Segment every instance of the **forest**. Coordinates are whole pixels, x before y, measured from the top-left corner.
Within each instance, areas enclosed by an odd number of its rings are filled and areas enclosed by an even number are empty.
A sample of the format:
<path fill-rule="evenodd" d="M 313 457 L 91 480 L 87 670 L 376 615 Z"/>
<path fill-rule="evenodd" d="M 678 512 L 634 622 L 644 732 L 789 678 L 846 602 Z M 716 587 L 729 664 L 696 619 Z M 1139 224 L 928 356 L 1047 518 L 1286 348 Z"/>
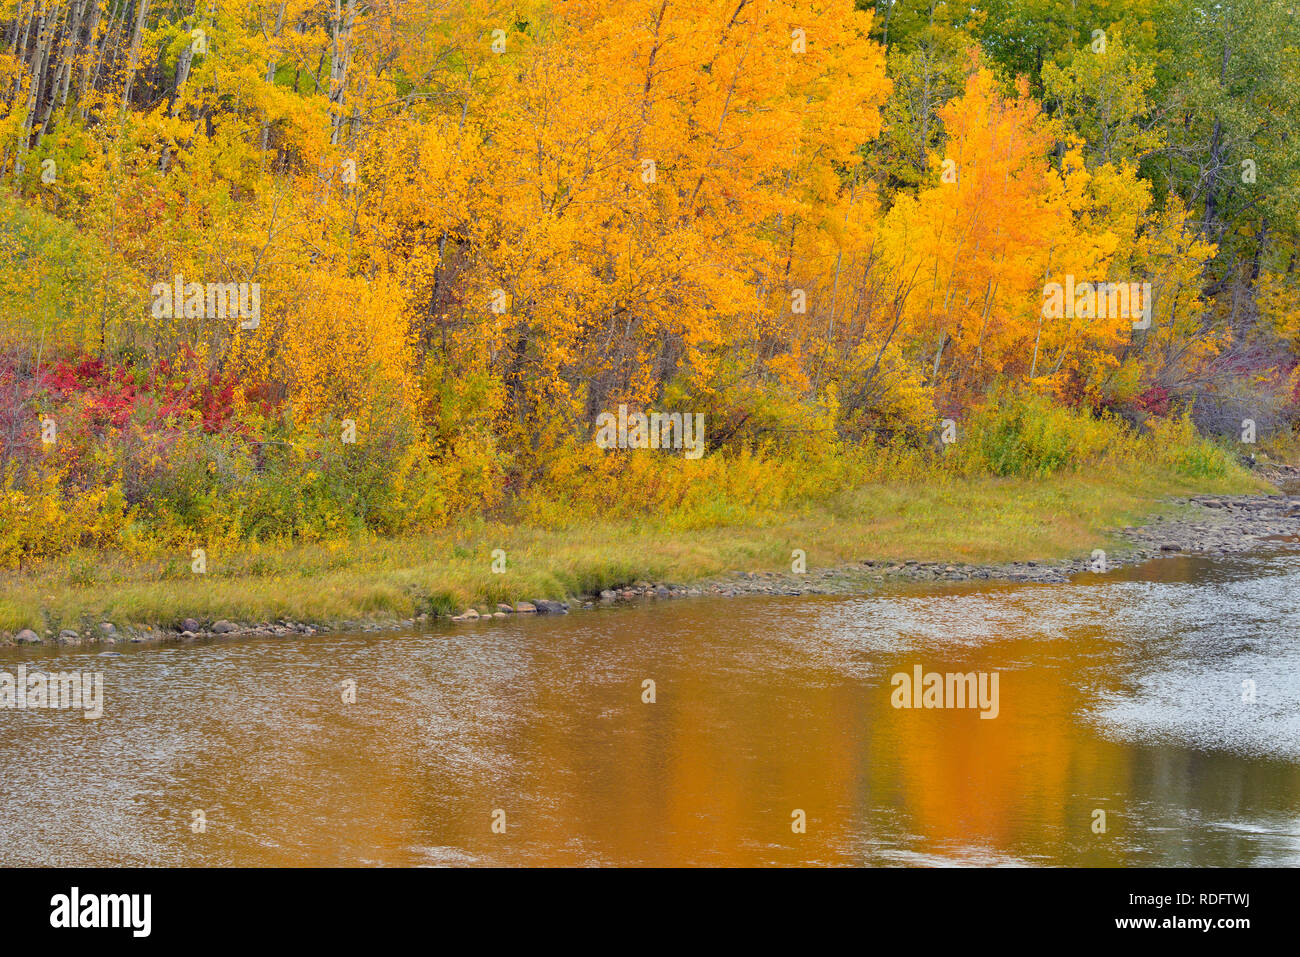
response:
<path fill-rule="evenodd" d="M 3 0 L 0 20 L 0 568 L 20 569 L 88 548 L 189 559 L 189 548 L 378 539 L 490 515 L 546 528 L 605 517 L 668 516 L 680 528 L 718 527 L 865 483 L 994 476 L 1030 480 L 1116 458 L 1190 476 L 1221 477 L 1256 457 L 1294 450 L 1300 383 L 1300 21 L 1290 0 L 656 0 Z M 700 423 L 700 455 L 677 443 L 598 442 L 598 423 L 654 413 Z"/>

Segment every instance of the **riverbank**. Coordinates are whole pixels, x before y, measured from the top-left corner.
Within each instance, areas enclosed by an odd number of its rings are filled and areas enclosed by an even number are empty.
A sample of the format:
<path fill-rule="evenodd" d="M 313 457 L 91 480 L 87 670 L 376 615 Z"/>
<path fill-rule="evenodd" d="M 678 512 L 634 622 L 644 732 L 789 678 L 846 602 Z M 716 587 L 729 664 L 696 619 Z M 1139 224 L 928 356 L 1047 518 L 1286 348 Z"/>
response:
<path fill-rule="evenodd" d="M 208 553 L 205 573 L 193 572 L 189 553 L 144 563 L 108 553 L 84 553 L 36 570 L 0 577 L 0 644 L 68 644 L 171 641 L 240 634 L 289 635 L 329 630 L 411 628 L 442 617 L 462 621 L 523 613 L 554 613 L 622 601 L 703 595 L 846 593 L 873 589 L 896 581 L 1004 580 L 1055 582 L 1092 567 L 1100 548 L 1110 569 L 1176 551 L 1223 553 L 1253 546 L 1271 536 L 1300 534 L 1300 500 L 1289 500 L 1268 481 L 1295 481 L 1295 471 L 1234 472 L 1220 479 L 1188 480 L 1140 469 L 1112 468 L 1032 480 L 982 479 L 867 486 L 774 517 L 763 526 L 674 529 L 671 518 L 550 530 L 479 522 L 432 535 L 279 549 L 244 548 L 232 554 Z"/>

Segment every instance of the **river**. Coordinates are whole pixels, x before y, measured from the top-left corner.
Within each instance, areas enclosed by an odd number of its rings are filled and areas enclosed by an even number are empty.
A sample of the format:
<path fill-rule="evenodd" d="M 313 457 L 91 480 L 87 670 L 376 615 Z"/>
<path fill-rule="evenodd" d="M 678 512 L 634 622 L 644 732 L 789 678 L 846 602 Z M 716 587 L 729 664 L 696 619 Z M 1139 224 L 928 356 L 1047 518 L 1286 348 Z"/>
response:
<path fill-rule="evenodd" d="M 862 596 L 704 598 L 432 628 L 417 634 L 343 634 L 167 646 L 0 649 L 0 670 L 102 671 L 104 717 L 88 721 L 75 711 L 0 710 L 0 865 L 946 865 L 1296 865 L 1300 853 L 1300 552 L 1280 549 L 1231 559 L 1174 558 L 1054 585 L 932 585 Z M 925 671 L 998 674 L 998 713 L 989 720 L 971 708 L 894 708 L 891 678 Z M 355 681 L 356 703 L 343 701 L 347 680 Z"/>

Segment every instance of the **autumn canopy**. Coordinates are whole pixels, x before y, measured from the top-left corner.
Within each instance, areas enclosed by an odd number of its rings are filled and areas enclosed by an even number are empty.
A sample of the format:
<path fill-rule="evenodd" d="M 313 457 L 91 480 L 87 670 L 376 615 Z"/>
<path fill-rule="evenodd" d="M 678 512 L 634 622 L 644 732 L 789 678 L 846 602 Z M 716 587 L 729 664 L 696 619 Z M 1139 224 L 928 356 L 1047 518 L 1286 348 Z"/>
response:
<path fill-rule="evenodd" d="M 844 483 L 843 463 L 933 447 L 939 424 L 1014 399 L 1130 423 L 1190 413 L 1205 433 L 1232 434 L 1243 418 L 1286 430 L 1295 401 L 1298 203 L 1296 14 L 1269 0 L 1082 0 L 1063 11 L 1040 0 L 954 5 L 933 0 L 558 0 L 554 2 L 293 0 L 8 0 L 0 5 L 0 156 L 8 195 L 0 209 L 0 422 L 5 510 L 82 508 L 75 523 L 107 542 L 141 521 L 154 536 L 321 536 L 363 527 L 392 532 L 515 500 L 548 501 L 686 495 L 684 482 L 718 482 L 780 497 Z M 621 408 L 705 416 L 707 456 L 698 462 L 670 449 L 648 462 L 596 446 L 596 419 Z M 1145 328 L 1126 310 L 1045 310 L 1045 288 L 1068 284 L 1150 284 Z M 243 289 L 243 309 L 154 309 L 151 289 L 174 280 Z M 7 564 L 78 538 L 0 542 Z M 59 422 L 61 442 L 42 447 L 40 416 Z"/>

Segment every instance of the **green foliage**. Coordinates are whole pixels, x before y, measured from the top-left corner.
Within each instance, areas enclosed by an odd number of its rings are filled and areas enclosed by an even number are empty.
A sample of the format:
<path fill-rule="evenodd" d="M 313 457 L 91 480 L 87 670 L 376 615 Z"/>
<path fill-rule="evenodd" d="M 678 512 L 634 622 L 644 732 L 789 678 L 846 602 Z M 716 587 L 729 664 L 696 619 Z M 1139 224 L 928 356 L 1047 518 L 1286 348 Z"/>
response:
<path fill-rule="evenodd" d="M 1221 446 L 1199 435 L 1189 413 L 1175 418 L 1153 421 L 1151 431 L 1147 439 L 1149 455 L 1179 475 L 1194 479 L 1216 479 L 1224 477 L 1236 468 L 1233 454 Z"/>
<path fill-rule="evenodd" d="M 61 349 L 82 350 L 103 354 L 126 344 L 125 328 L 131 300 L 136 299 L 143 305 L 136 273 L 84 232 L 38 207 L 25 205 L 9 197 L 0 197 L 0 344 L 19 342 L 29 344 L 33 352 Z"/>
<path fill-rule="evenodd" d="M 964 423 L 958 423 L 959 439 L 950 450 L 950 465 L 962 475 L 985 473 L 999 476 L 1042 477 L 1067 469 L 1075 469 L 1095 461 L 1124 438 L 1123 426 L 1113 420 L 1097 418 L 1085 411 L 1068 409 L 1040 396 L 1029 394 L 1013 394 L 990 403 Z"/>

